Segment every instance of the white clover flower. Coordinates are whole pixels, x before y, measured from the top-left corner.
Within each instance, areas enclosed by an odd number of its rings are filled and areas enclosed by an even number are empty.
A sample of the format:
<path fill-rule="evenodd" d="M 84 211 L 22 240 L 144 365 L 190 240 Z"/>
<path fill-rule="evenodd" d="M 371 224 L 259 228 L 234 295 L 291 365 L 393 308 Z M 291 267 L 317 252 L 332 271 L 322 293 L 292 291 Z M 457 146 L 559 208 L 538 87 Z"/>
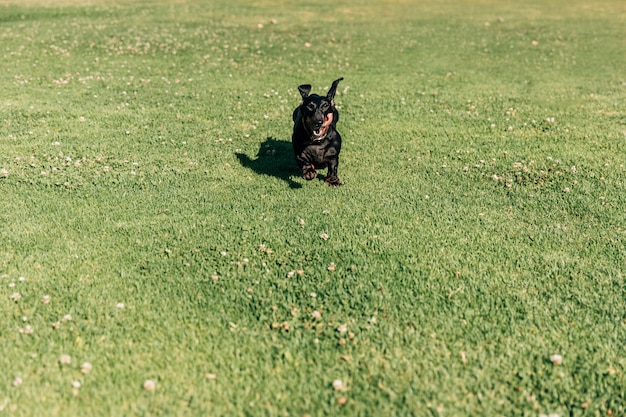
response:
<path fill-rule="evenodd" d="M 326 233 L 321 233 L 320 236 L 320 238 L 324 239 L 322 240 L 327 240 L 329 239 L 329 235 Z"/>
<path fill-rule="evenodd" d="M 563 361 L 563 357 L 561 355 L 557 354 L 554 354 L 550 356 L 550 361 L 556 366 L 557 366 L 561 365 Z"/>
<path fill-rule="evenodd" d="M 80 388 L 81 386 L 81 385 L 80 381 L 73 381 L 72 383 L 72 387 L 76 389 Z"/>
<path fill-rule="evenodd" d="M 336 330 L 340 333 L 342 333 L 342 334 L 347 332 L 347 328 L 346 324 L 341 324 L 343 325 L 338 326 Z"/>
<path fill-rule="evenodd" d="M 337 391 L 343 391 L 345 390 L 345 386 L 342 380 L 338 379 L 337 379 L 332 382 L 333 389 L 334 389 Z"/>
<path fill-rule="evenodd" d="M 44 295 L 42 299 L 42 302 L 45 304 L 49 304 L 51 300 L 51 297 L 48 295 Z"/>
<path fill-rule="evenodd" d="M 81 366 L 81 373 L 83 374 L 87 374 L 91 371 L 93 367 L 91 363 L 87 362 L 84 362 Z"/>
<path fill-rule="evenodd" d="M 16 377 L 13 381 L 13 386 L 16 387 L 20 386 L 23 382 L 22 378 L 20 377 Z"/>
<path fill-rule="evenodd" d="M 65 354 L 60 357 L 59 361 L 61 365 L 69 365 L 71 362 L 71 358 L 69 355 Z"/>
<path fill-rule="evenodd" d="M 125 308 L 125 304 L 120 302 L 121 303 L 117 303 L 116 306 L 116 308 L 120 309 L 124 309 Z"/>
<path fill-rule="evenodd" d="M 317 310 L 316 310 L 311 313 L 311 316 L 316 319 L 320 319 L 321 317 L 321 312 L 320 312 Z"/>
<path fill-rule="evenodd" d="M 146 380 L 143 385 L 144 390 L 148 392 L 152 392 L 154 391 L 156 387 L 156 383 L 152 380 Z"/>
<path fill-rule="evenodd" d="M 18 293 L 16 292 L 12 294 L 10 298 L 11 298 L 12 301 L 16 302 L 20 300 L 21 299 L 21 295 Z"/>

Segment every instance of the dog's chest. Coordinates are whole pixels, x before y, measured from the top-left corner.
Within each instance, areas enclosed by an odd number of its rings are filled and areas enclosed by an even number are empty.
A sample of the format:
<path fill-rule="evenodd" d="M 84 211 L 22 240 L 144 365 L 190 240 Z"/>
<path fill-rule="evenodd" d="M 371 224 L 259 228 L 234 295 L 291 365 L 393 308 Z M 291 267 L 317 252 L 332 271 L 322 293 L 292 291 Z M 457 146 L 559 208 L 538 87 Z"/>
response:
<path fill-rule="evenodd" d="M 316 143 L 310 144 L 303 149 L 302 153 L 306 158 L 307 160 L 314 161 L 316 167 L 323 168 L 331 159 L 336 157 L 339 151 L 337 147 L 333 145 L 330 141 L 326 140 L 321 143 Z"/>

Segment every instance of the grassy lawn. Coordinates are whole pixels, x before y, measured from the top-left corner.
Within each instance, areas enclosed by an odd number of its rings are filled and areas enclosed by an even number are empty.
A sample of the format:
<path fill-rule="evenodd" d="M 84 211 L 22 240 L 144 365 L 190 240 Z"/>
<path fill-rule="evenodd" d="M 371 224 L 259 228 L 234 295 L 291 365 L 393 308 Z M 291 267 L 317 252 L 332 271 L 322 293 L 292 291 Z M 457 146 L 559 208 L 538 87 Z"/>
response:
<path fill-rule="evenodd" d="M 505 415 L 616 416 L 626 414 L 626 9 L 623 0 L 502 2 L 493 0 L 284 2 L 279 0 L 81 1 L 0 1 L 0 415 L 25 416 L 221 416 L 448 416 Z M 311 83 L 318 94 L 343 75 L 336 99 L 344 144 L 338 171 L 344 187 L 300 179 L 291 148 L 291 113 L 299 101 L 298 84 Z"/>

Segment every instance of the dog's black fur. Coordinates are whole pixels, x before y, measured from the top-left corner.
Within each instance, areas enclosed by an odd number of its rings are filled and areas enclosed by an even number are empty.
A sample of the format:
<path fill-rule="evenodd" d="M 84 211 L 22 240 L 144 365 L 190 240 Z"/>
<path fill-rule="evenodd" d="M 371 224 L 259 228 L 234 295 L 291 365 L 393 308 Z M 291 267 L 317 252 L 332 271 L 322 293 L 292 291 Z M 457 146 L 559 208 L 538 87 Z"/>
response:
<path fill-rule="evenodd" d="M 293 115 L 294 126 L 292 140 L 296 161 L 301 170 L 304 180 L 311 180 L 317 177 L 316 169 L 328 167 L 328 171 L 325 180 L 330 186 L 338 186 L 342 184 L 337 175 L 338 164 L 341 147 L 341 137 L 335 126 L 340 118 L 334 103 L 334 98 L 338 84 L 344 78 L 339 78 L 333 82 L 331 87 L 326 96 L 320 96 L 316 94 L 309 95 L 312 86 L 308 84 L 300 85 L 298 89 L 303 99 L 302 103 L 294 110 Z"/>

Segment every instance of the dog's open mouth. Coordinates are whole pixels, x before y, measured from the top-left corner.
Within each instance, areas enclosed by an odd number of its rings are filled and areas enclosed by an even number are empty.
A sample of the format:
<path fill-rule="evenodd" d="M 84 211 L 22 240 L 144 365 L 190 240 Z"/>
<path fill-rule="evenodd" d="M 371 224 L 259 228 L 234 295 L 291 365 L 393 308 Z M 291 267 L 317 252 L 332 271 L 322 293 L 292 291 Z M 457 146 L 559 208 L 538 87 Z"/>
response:
<path fill-rule="evenodd" d="M 323 139 L 326 135 L 329 127 L 332 123 L 333 119 L 333 114 L 332 112 L 327 114 L 324 117 L 324 121 L 321 127 L 320 128 L 313 131 L 313 139 L 315 140 L 319 140 Z"/>

